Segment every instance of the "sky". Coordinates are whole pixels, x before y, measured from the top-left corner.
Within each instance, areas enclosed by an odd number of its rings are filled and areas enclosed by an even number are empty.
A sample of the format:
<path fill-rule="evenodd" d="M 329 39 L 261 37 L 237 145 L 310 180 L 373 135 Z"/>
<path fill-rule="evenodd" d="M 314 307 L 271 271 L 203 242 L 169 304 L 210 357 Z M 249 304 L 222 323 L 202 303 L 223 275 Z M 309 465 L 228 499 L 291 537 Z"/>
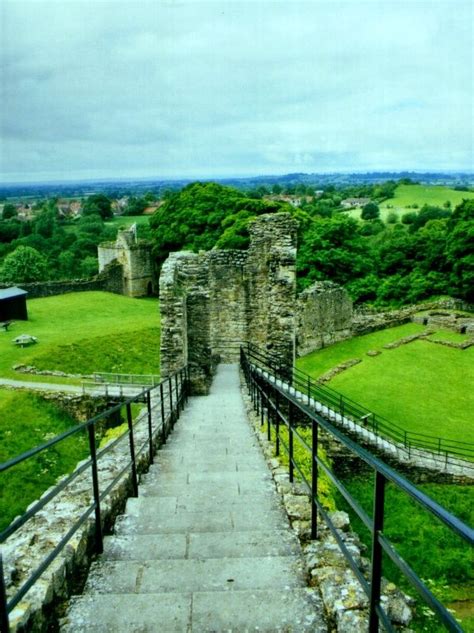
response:
<path fill-rule="evenodd" d="M 138 178 L 209 178 L 279 174 L 294 172 L 428 171 L 474 170 L 473 2 L 461 0 L 352 0 L 212 1 L 132 0 L 0 0 L 0 177 L 2 182 Z"/>

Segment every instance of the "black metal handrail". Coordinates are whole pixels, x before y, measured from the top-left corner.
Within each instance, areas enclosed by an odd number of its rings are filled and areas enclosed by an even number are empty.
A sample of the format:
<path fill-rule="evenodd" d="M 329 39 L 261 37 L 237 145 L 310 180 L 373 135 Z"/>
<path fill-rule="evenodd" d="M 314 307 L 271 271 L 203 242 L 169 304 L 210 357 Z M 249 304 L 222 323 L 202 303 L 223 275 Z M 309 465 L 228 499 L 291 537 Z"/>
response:
<path fill-rule="evenodd" d="M 0 543 L 2 543 L 35 515 L 85 471 L 90 468 L 92 476 L 92 502 L 82 513 L 59 542 L 24 582 L 14 595 L 8 597 L 3 569 L 3 560 L 0 552 L 0 633 L 9 633 L 9 614 L 26 594 L 64 548 L 72 537 L 94 511 L 95 543 L 95 551 L 100 554 L 103 550 L 103 544 L 101 504 L 128 471 L 131 477 L 132 496 L 138 496 L 138 483 L 137 460 L 142 453 L 148 451 L 148 463 L 152 464 L 157 437 L 163 444 L 172 429 L 188 396 L 189 376 L 188 368 L 185 367 L 161 381 L 159 385 L 148 388 L 86 421 L 68 430 L 46 442 L 0 464 L 0 474 L 5 473 L 19 464 L 24 462 L 75 435 L 88 432 L 90 457 L 70 474 L 62 478 L 59 482 L 0 533 Z M 124 438 L 128 438 L 130 459 L 104 490 L 99 490 L 98 463 L 101 457 L 107 454 Z M 125 406 L 127 427 L 124 433 L 97 452 L 97 425 L 107 420 Z M 131 405 L 135 403 L 146 403 L 147 432 L 146 440 L 141 446 L 135 447 L 135 429 L 137 421 L 133 423 Z M 158 408 L 158 423 L 153 424 L 153 410 Z M 152 407 L 152 399 L 157 395 L 158 403 Z"/>
<path fill-rule="evenodd" d="M 268 370 L 274 375 L 289 384 L 307 397 L 330 408 L 335 412 L 370 431 L 376 436 L 386 440 L 391 440 L 396 443 L 398 449 L 405 452 L 410 458 L 414 449 L 420 449 L 442 458 L 445 464 L 449 463 L 452 458 L 463 461 L 466 468 L 474 468 L 474 443 L 448 439 L 408 430 L 372 411 L 333 389 L 316 381 L 306 373 L 296 368 L 290 372 L 274 356 L 263 352 L 254 345 L 247 344 L 247 350 L 253 360 Z"/>
<path fill-rule="evenodd" d="M 293 482 L 295 469 L 298 471 L 310 494 L 311 510 L 311 539 L 317 538 L 318 512 L 331 531 L 348 563 L 369 599 L 369 631 L 374 633 L 379 630 L 379 622 L 389 631 L 395 631 L 381 604 L 382 555 L 384 551 L 449 631 L 462 632 L 462 628 L 447 609 L 441 604 L 415 572 L 398 553 L 394 546 L 383 532 L 385 507 L 385 484 L 390 482 L 470 545 L 474 546 L 474 530 L 450 513 L 389 466 L 356 443 L 309 406 L 263 375 L 252 362 L 247 350 L 241 347 L 241 365 L 253 403 L 263 426 L 266 413 L 268 440 L 273 427 L 276 438 L 276 455 L 282 445 L 288 455 L 289 479 Z M 370 581 L 365 578 L 319 499 L 318 492 L 318 480 L 320 469 L 326 474 L 372 534 L 372 547 Z M 331 470 L 318 455 L 319 435 L 320 429 L 330 434 L 373 469 L 375 474 L 373 518 L 368 515 Z M 300 443 L 311 457 L 311 482 L 307 479 L 295 457 L 294 446 L 295 439 Z M 311 444 L 299 433 L 299 423 L 302 417 L 311 428 Z M 280 428 L 282 424 L 288 431 L 288 442 L 282 440 Z"/>

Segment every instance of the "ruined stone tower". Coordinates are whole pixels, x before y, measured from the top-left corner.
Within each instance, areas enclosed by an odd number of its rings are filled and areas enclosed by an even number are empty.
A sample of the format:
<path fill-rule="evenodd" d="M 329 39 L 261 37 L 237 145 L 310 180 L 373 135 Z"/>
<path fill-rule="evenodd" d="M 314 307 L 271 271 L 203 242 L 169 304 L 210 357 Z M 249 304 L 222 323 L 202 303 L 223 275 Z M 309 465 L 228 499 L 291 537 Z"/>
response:
<path fill-rule="evenodd" d="M 294 361 L 295 345 L 295 318 L 296 278 L 295 271 L 297 222 L 287 213 L 262 215 L 249 225 L 250 245 L 248 251 L 220 250 L 199 253 L 181 252 L 171 254 L 164 263 L 160 278 L 161 346 L 161 376 L 165 377 L 188 363 L 190 367 L 191 385 L 194 393 L 207 393 L 211 381 L 214 364 L 219 361 L 236 361 L 238 357 L 238 345 L 249 342 L 274 355 L 282 365 L 291 367 Z"/>
<path fill-rule="evenodd" d="M 115 242 L 100 244 L 98 248 L 99 273 L 103 271 L 110 263 L 116 261 L 122 266 L 123 294 L 132 297 L 141 297 L 153 294 L 157 291 L 154 270 L 154 264 L 151 251 L 151 244 L 143 240 L 136 240 L 136 233 L 133 228 L 118 232 L 117 238 Z"/>

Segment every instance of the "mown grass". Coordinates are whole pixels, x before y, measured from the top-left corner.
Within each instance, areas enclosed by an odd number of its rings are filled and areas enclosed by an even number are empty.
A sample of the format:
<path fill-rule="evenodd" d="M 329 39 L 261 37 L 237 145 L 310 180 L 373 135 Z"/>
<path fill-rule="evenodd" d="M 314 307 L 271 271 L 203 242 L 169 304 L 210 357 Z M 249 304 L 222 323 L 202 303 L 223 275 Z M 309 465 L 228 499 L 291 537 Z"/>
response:
<path fill-rule="evenodd" d="M 468 545 L 425 511 L 416 503 L 389 483 L 386 492 L 386 504 L 384 532 L 401 556 L 430 587 L 430 588 L 444 605 L 453 608 L 457 602 L 463 605 L 463 626 L 466 631 L 474 631 L 474 605 L 472 598 L 474 587 L 474 568 L 472 564 L 472 553 Z M 474 487 L 454 485 L 425 484 L 418 487 L 467 524 L 472 524 L 474 508 Z M 344 483 L 370 516 L 372 516 L 373 495 L 373 483 L 363 476 L 347 479 Z M 420 598 L 417 609 L 417 619 L 413 628 L 418 631 L 445 631 L 430 614 Z M 353 529 L 357 532 L 366 546 L 370 556 L 371 540 L 370 533 L 352 511 L 341 495 L 337 495 L 337 506 L 349 512 Z M 413 595 L 414 591 L 395 566 L 388 558 L 384 556 L 383 567 L 383 575 Z"/>
<path fill-rule="evenodd" d="M 22 377 L 12 370 L 12 366 L 18 364 L 32 365 L 47 369 L 59 369 L 71 373 L 91 373 L 97 370 L 136 373 L 158 373 L 159 367 L 159 317 L 157 300 L 152 298 L 134 299 L 104 292 L 85 292 L 28 300 L 29 321 L 15 321 L 7 332 L 0 331 L 0 376 L 12 378 Z M 34 335 L 39 339 L 36 345 L 20 348 L 12 344 L 12 339 L 23 333 Z M 28 376 L 28 380 L 46 380 L 42 377 Z"/>
<path fill-rule="evenodd" d="M 469 387 L 474 381 L 474 348 L 461 350 L 418 340 L 391 350 L 383 349 L 383 345 L 424 328 L 414 323 L 355 338 L 315 352 L 297 361 L 297 366 L 316 378 L 332 367 L 352 358 L 360 358 L 362 362 L 341 373 L 330 381 L 329 385 L 333 388 L 407 430 L 468 442 L 474 442 L 474 430 L 471 417 L 474 406 L 474 392 Z M 366 352 L 371 349 L 382 351 L 380 355 L 373 357 L 366 356 Z"/>
<path fill-rule="evenodd" d="M 4 528 L 47 488 L 54 483 L 60 475 L 73 470 L 79 460 L 83 459 L 88 451 L 87 437 L 81 433 L 74 436 L 5 472 L 0 475 L 0 529 Z M 0 461 L 6 461 L 30 448 L 37 446 L 77 424 L 71 417 L 50 403 L 31 393 L 0 390 Z"/>

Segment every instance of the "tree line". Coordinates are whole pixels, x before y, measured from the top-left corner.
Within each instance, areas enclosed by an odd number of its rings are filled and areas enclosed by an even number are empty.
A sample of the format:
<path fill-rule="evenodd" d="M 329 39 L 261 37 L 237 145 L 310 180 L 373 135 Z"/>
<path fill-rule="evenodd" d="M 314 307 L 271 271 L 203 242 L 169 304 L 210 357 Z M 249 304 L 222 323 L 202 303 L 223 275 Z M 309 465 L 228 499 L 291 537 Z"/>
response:
<path fill-rule="evenodd" d="M 151 218 L 149 233 L 141 234 L 151 238 L 156 259 L 160 265 L 170 252 L 179 250 L 246 249 L 249 242 L 248 223 L 260 214 L 287 211 L 297 219 L 299 224 L 297 266 L 298 287 L 303 289 L 315 281 L 329 279 L 346 287 L 356 303 L 368 302 L 377 306 L 398 305 L 419 301 L 433 296 L 448 294 L 474 302 L 474 201 L 464 201 L 453 210 L 447 206 L 424 206 L 400 217 L 394 212 L 388 215 L 386 222 L 381 221 L 378 204 L 392 196 L 398 183 L 390 181 L 380 184 L 365 184 L 346 187 L 327 186 L 323 192 L 309 191 L 306 185 L 297 185 L 292 193 L 280 186 L 246 192 L 211 182 L 189 184 L 179 191 L 168 191 L 162 204 Z M 83 200 L 80 217 L 72 221 L 61 217 L 55 199 L 38 205 L 32 220 L 20 220 L 10 206 L 5 205 L 0 223 L 0 281 L 15 283 L 48 279 L 67 279 L 91 276 L 97 272 L 97 245 L 115 239 L 117 228 L 107 223 L 113 214 L 111 200 L 102 193 Z M 354 219 L 344 212 L 340 202 L 351 197 L 371 199 L 362 210 L 361 219 Z M 145 207 L 156 202 L 152 194 L 129 199 L 127 213 L 140 215 Z M 300 205 L 296 207 L 277 197 L 282 193 L 301 196 Z"/>

